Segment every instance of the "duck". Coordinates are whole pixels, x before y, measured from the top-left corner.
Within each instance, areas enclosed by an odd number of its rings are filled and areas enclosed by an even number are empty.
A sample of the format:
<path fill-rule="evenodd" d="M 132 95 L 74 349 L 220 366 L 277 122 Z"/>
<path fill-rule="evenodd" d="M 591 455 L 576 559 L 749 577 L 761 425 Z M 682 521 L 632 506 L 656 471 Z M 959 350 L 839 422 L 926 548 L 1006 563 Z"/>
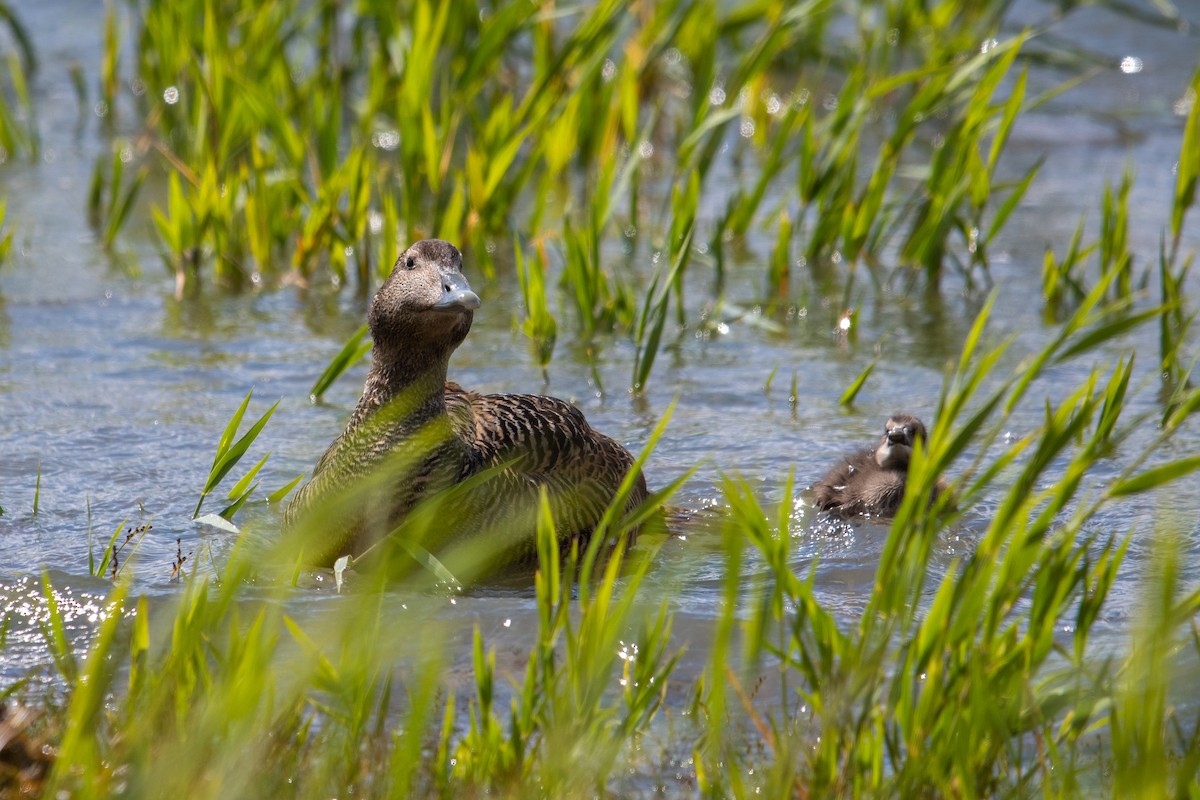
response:
<path fill-rule="evenodd" d="M 404 251 L 369 305 L 368 324 L 372 339 L 371 364 L 361 396 L 343 432 L 329 446 L 284 512 L 284 530 L 305 529 L 303 560 L 325 567 L 344 555 L 361 556 L 406 522 L 414 522 L 424 503 L 422 549 L 457 552 L 475 570 L 536 564 L 538 512 L 544 492 L 561 550 L 585 546 L 630 472 L 636 471 L 623 508 L 630 513 L 649 498 L 647 483 L 628 448 L 592 428 L 579 408 L 559 398 L 534 394 L 481 394 L 447 380 L 450 356 L 466 338 L 481 302 L 462 273 L 462 252 L 448 241 L 420 240 Z"/>
<path fill-rule="evenodd" d="M 926 427 L 920 419 L 908 413 L 894 413 L 886 422 L 883 436 L 877 446 L 860 450 L 846 456 L 828 471 L 813 487 L 815 504 L 818 509 L 845 518 L 863 515 L 890 517 L 898 510 L 905 493 L 909 463 L 914 443 L 927 437 Z M 934 498 L 947 489 L 940 479 L 934 491 Z"/>

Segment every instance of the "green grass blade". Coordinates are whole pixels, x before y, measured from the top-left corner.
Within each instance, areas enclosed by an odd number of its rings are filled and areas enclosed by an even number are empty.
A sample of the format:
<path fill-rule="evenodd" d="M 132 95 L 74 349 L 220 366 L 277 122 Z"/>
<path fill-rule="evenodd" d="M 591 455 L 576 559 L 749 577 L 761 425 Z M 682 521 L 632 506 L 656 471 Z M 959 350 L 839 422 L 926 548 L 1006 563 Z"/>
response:
<path fill-rule="evenodd" d="M 242 437 L 232 444 L 229 443 L 237 432 L 238 427 L 247 407 L 253 390 L 251 390 L 241 404 L 223 433 L 219 445 L 217 454 L 192 518 L 198 517 L 204 498 L 209 495 L 239 461 L 257 437 L 278 406 L 280 401 L 276 401 L 250 428 Z"/>
<path fill-rule="evenodd" d="M 233 441 L 252 396 L 253 388 L 247 394 L 238 408 L 230 419 L 219 440 L 213 464 L 214 469 L 221 457 L 227 450 Z"/>
<path fill-rule="evenodd" d="M 307 473 L 301 473 L 285 485 L 268 496 L 268 500 L 270 504 L 277 504 L 287 496 L 300 482 L 304 478 Z"/>
<path fill-rule="evenodd" d="M 342 348 L 334 357 L 310 390 L 310 400 L 319 400 L 334 382 L 348 369 L 360 361 L 371 351 L 372 342 L 363 340 L 369 332 L 368 326 L 364 324 L 350 337 Z"/>
<path fill-rule="evenodd" d="M 1185 476 L 1200 468 L 1200 456 L 1192 456 L 1167 463 L 1147 470 L 1134 476 L 1120 481 L 1109 488 L 1107 494 L 1112 497 L 1118 497 L 1147 491 Z"/>
<path fill-rule="evenodd" d="M 225 451 L 214 467 L 205 488 L 205 493 L 211 492 L 237 463 L 242 457 L 261 431 L 276 409 L 280 401 L 276 401 L 266 413 L 260 417 L 242 437 Z"/>
<path fill-rule="evenodd" d="M 843 393 L 839 399 L 839 404 L 844 407 L 852 405 L 857 395 L 876 366 L 879 361 L 875 360 L 870 363 L 858 376 Z"/>
<path fill-rule="evenodd" d="M 1178 241 L 1182 235 L 1184 216 L 1194 203 L 1200 171 L 1200 69 L 1196 70 L 1191 81 L 1190 88 L 1192 97 L 1191 106 L 1185 125 L 1179 160 L 1177 167 L 1176 182 L 1171 218 L 1171 228 L 1174 239 Z"/>

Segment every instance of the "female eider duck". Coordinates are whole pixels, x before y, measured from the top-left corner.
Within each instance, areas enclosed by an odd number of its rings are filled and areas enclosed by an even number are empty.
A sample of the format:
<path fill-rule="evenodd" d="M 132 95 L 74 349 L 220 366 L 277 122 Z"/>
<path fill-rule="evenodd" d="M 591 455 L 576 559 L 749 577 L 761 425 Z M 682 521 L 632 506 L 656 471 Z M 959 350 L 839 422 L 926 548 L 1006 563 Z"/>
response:
<path fill-rule="evenodd" d="M 893 516 L 903 500 L 910 457 L 915 440 L 927 438 L 925 425 L 917 418 L 907 413 L 896 413 L 887 420 L 883 437 L 877 447 L 863 449 L 846 457 L 827 472 L 814 488 L 816 508 L 847 518 L 859 515 Z M 934 496 L 946 489 L 939 480 Z"/>
<path fill-rule="evenodd" d="M 421 547 L 458 552 L 461 561 L 487 553 L 485 564 L 468 563 L 467 572 L 484 572 L 536 561 L 536 526 L 541 493 L 545 491 L 561 546 L 586 542 L 635 462 L 630 452 L 614 440 L 593 430 L 577 407 L 553 397 L 525 394 L 477 394 L 446 380 L 449 357 L 467 335 L 480 300 L 461 273 L 462 255 L 452 244 L 438 240 L 418 241 L 404 252 L 371 303 L 367 321 L 373 338 L 372 363 L 361 398 L 344 432 L 331 444 L 285 512 L 286 529 L 303 529 L 306 562 L 327 565 L 343 555 L 359 555 L 407 520 L 422 501 L 453 487 L 431 513 L 419 514 Z M 640 471 L 625 504 L 629 511 L 649 496 Z"/>

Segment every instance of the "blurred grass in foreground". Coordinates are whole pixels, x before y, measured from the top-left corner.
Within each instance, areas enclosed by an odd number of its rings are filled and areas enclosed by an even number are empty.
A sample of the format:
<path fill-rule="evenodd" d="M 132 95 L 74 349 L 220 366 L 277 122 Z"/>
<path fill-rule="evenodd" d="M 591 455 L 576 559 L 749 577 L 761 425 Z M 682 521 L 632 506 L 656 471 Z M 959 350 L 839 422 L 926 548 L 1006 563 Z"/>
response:
<path fill-rule="evenodd" d="M 584 552 L 559 565 L 546 513 L 540 522 L 536 637 L 523 671 L 505 676 L 484 633 L 476 632 L 468 688 L 449 680 L 455 643 L 441 627 L 397 620 L 392 600 L 410 587 L 380 587 L 364 574 L 319 614 L 295 619 L 286 610 L 297 591 L 245 537 L 215 575 L 194 571 L 176 599 L 153 607 L 120 579 L 114 534 L 96 570 L 118 572 L 108 610 L 84 659 L 72 651 L 50 589 L 43 635 L 67 696 L 45 699 L 37 734 L 55 744 L 43 794 L 78 796 L 570 796 L 667 792 L 721 796 L 1092 796 L 1099 785 L 1118 795 L 1200 793 L 1198 712 L 1177 669 L 1200 660 L 1200 594 L 1180 586 L 1178 536 L 1164 525 L 1146 586 L 1145 619 L 1134 625 L 1127 652 L 1095 647 L 1093 635 L 1130 536 L 1098 535 L 1089 523 L 1106 504 L 1166 486 L 1200 468 L 1198 456 L 1166 460 L 1159 449 L 1200 407 L 1184 350 L 1193 316 L 1182 287 L 1194 254 L 1181 252 L 1183 223 L 1195 199 L 1197 110 L 1186 120 L 1172 216 L 1160 255 L 1161 304 L 1146 308 L 1125 243 L 1127 181 L 1101 203 L 1101 241 L 1045 260 L 1052 342 L 1006 374 L 1000 366 L 1005 345 L 987 346 L 988 305 L 947 373 L 931 438 L 912 463 L 910 494 L 894 523 L 872 589 L 857 619 L 834 618 L 791 555 L 792 497 L 769 509 L 732 473 L 723 486 L 724 598 L 688 708 L 663 705 L 678 650 L 670 638 L 675 598 L 644 585 L 654 561 L 653 542 L 606 562 Z M 899 2 L 498 4 L 487 10 L 455 4 L 278 0 L 253 7 L 225 0 L 140 1 L 132 39 L 107 26 L 102 92 L 114 114 L 137 112 L 135 146 L 169 190 L 153 221 L 182 292 L 204 279 L 236 287 L 261 278 L 353 282 L 363 290 L 392 260 L 397 241 L 433 234 L 472 244 L 480 270 L 507 281 L 486 245 L 515 240 L 529 335 L 544 368 L 557 335 L 551 261 L 578 334 L 627 333 L 638 346 L 631 384 L 643 386 L 696 270 L 711 266 L 714 299 L 721 300 L 723 247 L 759 225 L 776 239 L 764 270 L 764 297 L 786 298 L 800 279 L 836 286 L 856 268 L 910 270 L 932 289 L 950 268 L 969 276 L 987 268 L 987 250 L 1038 169 L 1005 183 L 995 169 L 1013 120 L 1028 103 L 1020 57 L 1040 31 L 1005 37 L 999 25 L 1009 5 Z M 1147 416 L 1127 417 L 1135 354 L 1108 354 L 1128 331 L 1158 324 L 1166 386 L 1158 436 L 1103 485 L 1091 473 Z M 939 533 L 983 496 L 1001 497 L 977 546 L 942 575 L 930 558 Z M 1090 377 L 1067 396 L 1045 403 L 1034 395 L 1043 372 L 1079 358 L 1094 364 Z M 113 160 L 104 230 L 116 238 L 132 196 Z M 1010 443 L 1001 434 L 1018 403 L 1045 404 L 1043 426 Z M 605 245 L 632 225 L 645 270 L 610 264 Z M 145 95 L 119 98 L 119 48 L 131 46 Z M 748 163 L 744 187 L 713 176 L 726 146 Z M 955 508 L 927 503 L 938 474 L 956 475 Z M 681 778 L 648 743 L 692 762 Z M 335 367 L 362 351 L 357 337 Z"/>
<path fill-rule="evenodd" d="M 687 793 L 718 795 L 1090 796 L 1094 785 L 1195 792 L 1200 743 L 1195 708 L 1171 703 L 1173 665 L 1200 658 L 1187 626 L 1200 609 L 1200 592 L 1182 593 L 1175 572 L 1178 555 L 1167 529 L 1147 589 L 1147 623 L 1135 626 L 1128 654 L 1094 653 L 1091 636 L 1126 550 L 1129 536 L 1099 535 L 1090 523 L 1106 504 L 1160 487 L 1200 469 L 1197 456 L 1164 462 L 1157 450 L 1200 406 L 1200 389 L 1187 389 L 1161 431 L 1116 478 L 1098 486 L 1088 474 L 1145 416 L 1126 418 L 1132 359 L 1100 364 L 1072 394 L 1046 406 L 1044 425 L 1015 442 L 1003 439 L 1009 413 L 1030 398 L 1041 374 L 1066 360 L 1091 359 L 1133 325 L 1152 325 L 1162 308 L 1144 315 L 1111 294 L 1122 272 L 1113 267 L 1085 296 L 1051 343 L 1004 375 L 997 366 L 1007 345 L 985 346 L 991 304 L 982 311 L 946 381 L 929 442 L 914 454 L 908 494 L 891 530 L 874 585 L 857 620 L 835 619 L 789 553 L 794 525 L 790 483 L 778 508 L 764 508 L 740 477 L 724 484 L 725 601 L 715 619 L 706 669 L 692 688 L 691 714 L 661 710 L 675 661 L 671 591 L 642 585 L 657 545 L 645 541 L 623 558 L 597 559 L 602 537 L 561 565 L 547 505 L 541 513 L 535 587 L 537 636 L 523 671 L 500 673 L 485 635 L 475 631 L 472 687 L 449 680 L 454 645 L 444 627 L 394 618 L 404 587 L 378 585 L 370 572 L 351 577 L 348 596 L 327 599 L 325 613 L 297 620 L 285 610 L 297 590 L 265 565 L 278 562 L 244 539 L 216 578 L 192 576 L 177 599 L 152 608 L 120 582 L 85 661 L 76 661 L 52 609 L 45 636 L 69 692 L 68 704 L 50 723 L 62 736 L 46 791 L 80 797 L 185 793 L 189 796 L 499 796 Z M 1002 497 L 977 545 L 939 578 L 931 555 L 940 531 L 982 496 Z M 669 753 L 692 754 L 693 771 L 673 783 L 647 741 Z M 955 505 L 928 502 L 937 477 L 953 465 Z"/>

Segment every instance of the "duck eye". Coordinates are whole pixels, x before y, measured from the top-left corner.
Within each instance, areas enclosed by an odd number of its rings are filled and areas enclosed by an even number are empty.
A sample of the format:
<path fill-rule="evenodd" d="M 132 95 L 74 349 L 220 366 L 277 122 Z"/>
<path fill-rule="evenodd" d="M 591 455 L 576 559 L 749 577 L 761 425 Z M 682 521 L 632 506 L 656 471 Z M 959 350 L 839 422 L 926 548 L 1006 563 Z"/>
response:
<path fill-rule="evenodd" d="M 412 255 L 408 255 L 405 262 L 406 269 L 410 270 L 414 269 L 416 264 L 415 259 Z"/>

